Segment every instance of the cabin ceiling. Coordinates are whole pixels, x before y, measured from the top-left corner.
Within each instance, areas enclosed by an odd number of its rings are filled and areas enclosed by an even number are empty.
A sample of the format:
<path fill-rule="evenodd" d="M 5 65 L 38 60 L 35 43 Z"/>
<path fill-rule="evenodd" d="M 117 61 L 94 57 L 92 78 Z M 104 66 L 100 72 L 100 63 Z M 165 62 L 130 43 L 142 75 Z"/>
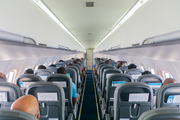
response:
<path fill-rule="evenodd" d="M 91 48 L 95 48 L 95 47 L 108 33 L 115 24 L 120 17 L 129 9 L 132 7 L 137 0 L 87 0 L 42 0 L 42 1 L 55 15 L 79 41 L 86 49 Z M 94 2 L 94 7 L 86 7 L 86 2 Z"/>

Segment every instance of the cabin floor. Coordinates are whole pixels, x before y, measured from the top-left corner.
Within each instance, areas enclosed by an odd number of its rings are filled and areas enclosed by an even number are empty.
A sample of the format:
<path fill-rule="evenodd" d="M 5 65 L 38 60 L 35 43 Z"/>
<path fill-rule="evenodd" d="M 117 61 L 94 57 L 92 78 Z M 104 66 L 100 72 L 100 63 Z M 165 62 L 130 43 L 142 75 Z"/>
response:
<path fill-rule="evenodd" d="M 93 71 L 87 71 L 87 73 L 85 79 L 83 88 L 81 97 L 77 116 L 77 120 L 101 120 L 102 117 L 101 116 L 100 107 L 98 101 L 99 101 L 98 98 L 95 83 L 95 79 L 93 75 Z"/>

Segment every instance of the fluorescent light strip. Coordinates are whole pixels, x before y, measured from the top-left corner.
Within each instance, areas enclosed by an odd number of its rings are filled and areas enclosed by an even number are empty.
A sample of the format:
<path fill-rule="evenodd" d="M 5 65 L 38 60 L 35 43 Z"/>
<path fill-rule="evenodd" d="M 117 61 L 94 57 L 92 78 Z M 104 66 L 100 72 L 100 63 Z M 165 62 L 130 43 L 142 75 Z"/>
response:
<path fill-rule="evenodd" d="M 78 41 L 68 29 L 64 26 L 52 12 L 45 6 L 41 0 L 32 0 L 35 4 L 41 8 L 45 13 L 49 15 L 49 17 L 50 17 L 64 30 L 79 44 L 85 49 L 83 45 Z"/>
<path fill-rule="evenodd" d="M 125 16 L 124 14 L 113 27 L 110 31 L 103 39 L 95 48 L 96 48 L 107 38 L 115 31 L 119 28 L 120 24 L 121 25 L 129 19 L 141 6 L 145 4 L 148 0 L 139 0 L 126 14 L 125 12 Z"/>

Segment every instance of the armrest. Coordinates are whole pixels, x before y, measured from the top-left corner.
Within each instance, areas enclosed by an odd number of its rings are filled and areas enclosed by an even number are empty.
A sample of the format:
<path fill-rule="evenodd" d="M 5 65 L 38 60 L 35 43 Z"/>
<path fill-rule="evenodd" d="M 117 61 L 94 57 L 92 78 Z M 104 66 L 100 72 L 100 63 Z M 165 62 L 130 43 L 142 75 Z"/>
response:
<path fill-rule="evenodd" d="M 105 120 L 111 120 L 110 117 L 110 115 L 109 114 L 105 114 Z"/>
<path fill-rule="evenodd" d="M 74 114 L 70 113 L 67 120 L 73 120 L 73 115 Z"/>

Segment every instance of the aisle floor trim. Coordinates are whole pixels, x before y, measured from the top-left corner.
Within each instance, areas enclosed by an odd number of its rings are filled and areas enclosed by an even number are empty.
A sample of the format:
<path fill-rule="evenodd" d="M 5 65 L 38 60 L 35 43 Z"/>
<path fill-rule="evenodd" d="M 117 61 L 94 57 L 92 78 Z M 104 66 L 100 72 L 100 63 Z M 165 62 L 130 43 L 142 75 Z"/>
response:
<path fill-rule="evenodd" d="M 99 110 L 98 105 L 97 97 L 95 84 L 94 81 L 94 77 L 92 72 L 92 74 L 93 82 L 95 95 L 96 102 L 96 106 L 97 110 L 98 120 L 100 120 Z"/>
<path fill-rule="evenodd" d="M 85 87 L 86 85 L 87 73 L 85 78 L 83 91 L 81 103 L 80 107 L 78 120 L 80 120 L 82 107 L 84 95 Z"/>

